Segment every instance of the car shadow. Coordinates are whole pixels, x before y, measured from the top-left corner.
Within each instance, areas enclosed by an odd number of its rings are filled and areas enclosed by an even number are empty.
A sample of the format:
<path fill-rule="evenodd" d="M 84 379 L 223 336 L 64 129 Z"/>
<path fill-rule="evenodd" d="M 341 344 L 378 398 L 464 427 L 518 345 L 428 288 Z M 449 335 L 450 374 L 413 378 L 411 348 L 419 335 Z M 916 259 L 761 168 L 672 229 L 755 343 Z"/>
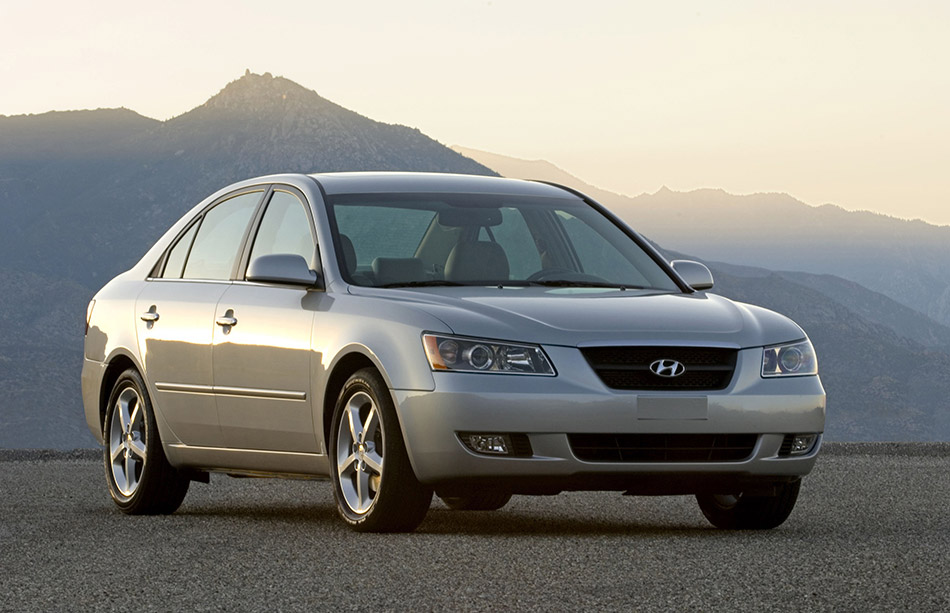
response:
<path fill-rule="evenodd" d="M 308 502 L 297 505 L 280 505 L 272 506 L 217 504 L 190 507 L 184 506 L 174 513 L 174 517 L 235 518 L 254 521 L 325 525 L 342 523 L 337 515 L 336 508 L 332 503 L 312 503 Z"/>
<path fill-rule="evenodd" d="M 701 518 L 694 524 L 680 525 L 639 521 L 633 514 L 629 520 L 592 519 L 587 517 L 565 518 L 546 518 L 540 513 L 522 513 L 504 510 L 491 512 L 457 511 L 433 507 L 414 534 L 435 536 L 446 535 L 456 536 L 537 535 L 560 536 L 660 535 L 699 536 L 706 537 L 730 533 L 701 523 Z M 207 505 L 179 509 L 172 517 L 239 519 L 243 521 L 301 525 L 346 529 L 332 503 L 303 503 L 299 505 L 258 506 L 244 505 Z"/>
<path fill-rule="evenodd" d="M 527 514 L 508 511 L 481 512 L 473 511 L 456 511 L 441 509 L 431 509 L 425 520 L 415 532 L 436 535 L 538 535 L 561 536 L 659 535 L 708 536 L 723 533 L 709 525 L 704 525 L 698 522 L 694 525 L 673 525 L 638 521 L 634 514 L 627 520 L 592 519 L 587 517 L 565 518 L 546 518 L 538 513 Z"/>

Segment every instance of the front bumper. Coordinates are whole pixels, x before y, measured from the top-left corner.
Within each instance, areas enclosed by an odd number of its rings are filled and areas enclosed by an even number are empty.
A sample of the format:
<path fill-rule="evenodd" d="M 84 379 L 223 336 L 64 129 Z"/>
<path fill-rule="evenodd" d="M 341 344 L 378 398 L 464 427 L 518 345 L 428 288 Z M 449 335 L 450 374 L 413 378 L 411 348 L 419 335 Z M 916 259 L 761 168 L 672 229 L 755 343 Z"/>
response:
<path fill-rule="evenodd" d="M 823 433 L 825 417 L 825 393 L 817 376 L 764 380 L 760 375 L 761 349 L 740 350 L 733 380 L 725 390 L 705 393 L 617 391 L 605 387 L 576 348 L 544 347 L 558 370 L 558 377 L 545 377 L 437 372 L 435 391 L 393 390 L 410 460 L 419 480 L 442 490 L 482 485 L 506 488 L 516 492 L 539 493 L 581 489 L 615 489 L 641 493 L 688 493 L 702 491 L 738 491 L 801 477 L 812 470 L 820 445 L 820 437 L 808 455 L 780 458 L 779 451 L 785 434 Z M 588 462 L 576 458 L 567 439 L 570 433 L 758 434 L 752 453 L 742 460 L 725 462 Z M 533 455 L 521 458 L 478 454 L 465 447 L 458 438 L 458 432 L 525 433 L 530 441 Z"/>

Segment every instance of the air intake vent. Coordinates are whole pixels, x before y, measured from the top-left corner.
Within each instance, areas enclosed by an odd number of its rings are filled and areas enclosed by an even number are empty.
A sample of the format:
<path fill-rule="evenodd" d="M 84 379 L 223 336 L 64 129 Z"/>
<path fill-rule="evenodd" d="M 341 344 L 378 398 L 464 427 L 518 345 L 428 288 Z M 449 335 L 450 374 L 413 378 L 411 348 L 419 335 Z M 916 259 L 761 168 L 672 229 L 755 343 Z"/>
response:
<path fill-rule="evenodd" d="M 709 391 L 725 389 L 732 380 L 738 353 L 736 349 L 696 347 L 594 347 L 582 349 L 583 354 L 605 385 L 613 389 L 632 390 L 662 390 Z M 662 376 L 651 370 L 651 365 L 659 361 L 667 363 L 678 362 L 685 369 L 677 376 Z M 665 372 L 675 372 L 672 368 Z"/>
<path fill-rule="evenodd" d="M 791 433 L 784 436 L 778 455 L 780 457 L 787 457 L 791 455 L 791 451 L 794 437 Z"/>
<path fill-rule="evenodd" d="M 580 460 L 590 462 L 639 462 L 643 463 L 684 462 L 735 462 L 744 460 L 751 456 L 758 438 L 758 434 L 569 434 L 568 438 L 573 454 Z"/>

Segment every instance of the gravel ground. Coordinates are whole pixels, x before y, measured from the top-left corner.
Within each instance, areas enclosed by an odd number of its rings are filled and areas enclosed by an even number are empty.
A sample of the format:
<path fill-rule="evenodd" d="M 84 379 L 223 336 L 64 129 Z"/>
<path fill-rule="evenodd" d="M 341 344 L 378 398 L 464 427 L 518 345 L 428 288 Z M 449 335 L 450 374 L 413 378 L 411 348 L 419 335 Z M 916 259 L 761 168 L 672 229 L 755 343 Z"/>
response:
<path fill-rule="evenodd" d="M 553 497 L 518 497 L 498 512 L 451 512 L 437 500 L 419 531 L 408 535 L 360 535 L 351 532 L 337 519 L 329 483 L 212 477 L 211 485 L 195 484 L 178 513 L 164 517 L 127 517 L 116 511 L 108 497 L 101 466 L 85 451 L 64 454 L 32 451 L 0 451 L 0 611 L 147 610 L 467 610 L 816 611 L 949 611 L 950 599 L 950 445 L 856 446 L 832 446 L 805 481 L 796 511 L 780 529 L 758 533 L 720 531 L 709 527 L 690 497 L 632 498 L 613 493 L 568 493 Z"/>

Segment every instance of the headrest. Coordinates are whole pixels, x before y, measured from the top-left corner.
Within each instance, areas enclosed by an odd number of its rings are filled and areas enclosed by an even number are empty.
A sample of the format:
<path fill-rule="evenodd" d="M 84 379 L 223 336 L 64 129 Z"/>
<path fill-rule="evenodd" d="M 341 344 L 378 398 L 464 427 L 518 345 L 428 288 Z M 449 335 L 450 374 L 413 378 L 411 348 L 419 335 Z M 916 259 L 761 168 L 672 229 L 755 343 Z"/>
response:
<path fill-rule="evenodd" d="M 450 253 L 445 266 L 445 276 L 447 280 L 459 282 L 474 281 L 485 281 L 489 282 L 504 281 L 509 279 L 509 262 L 503 248 L 495 242 L 481 241 L 462 241 L 457 244 Z"/>
<path fill-rule="evenodd" d="M 343 266 L 346 272 L 351 276 L 354 274 L 357 268 L 357 259 L 355 249 L 351 240 L 346 234 L 339 234 L 341 249 L 343 256 Z"/>

